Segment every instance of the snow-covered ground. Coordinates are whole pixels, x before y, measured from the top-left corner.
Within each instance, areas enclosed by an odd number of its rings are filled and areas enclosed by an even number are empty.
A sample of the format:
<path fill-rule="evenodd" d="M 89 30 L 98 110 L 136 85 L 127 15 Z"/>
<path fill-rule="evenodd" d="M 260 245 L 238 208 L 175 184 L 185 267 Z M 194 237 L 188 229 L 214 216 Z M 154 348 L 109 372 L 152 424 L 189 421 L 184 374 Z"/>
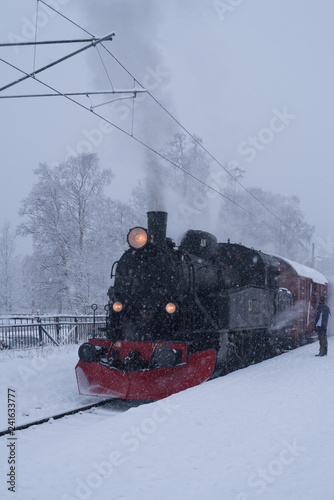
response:
<path fill-rule="evenodd" d="M 7 397 L 7 387 L 15 388 L 17 401 L 16 424 L 19 425 L 90 404 L 103 399 L 99 398 L 80 396 L 78 392 L 75 374 L 73 370 L 78 360 L 78 346 L 69 345 L 58 347 L 48 347 L 41 349 L 33 349 L 14 351 L 0 351 L 0 379 L 7 382 L 1 385 L 0 391 L 2 403 Z M 0 430 L 6 429 L 6 412 L 0 411 Z"/>
<path fill-rule="evenodd" d="M 12 436 L 0 436 L 0 494 L 2 499 L 33 500 L 73 500 L 77 499 L 112 500 L 205 500 L 254 500 L 333 500 L 334 432 L 334 339 L 329 338 L 329 357 L 320 358 L 314 356 L 318 349 L 317 344 L 309 345 L 172 396 L 162 401 L 131 408 L 125 412 L 113 407 L 94 414 L 80 414 L 17 432 Z M 22 353 L 0 352 L 1 402 L 1 430 L 7 428 L 7 388 L 15 389 L 17 424 L 98 400 L 77 395 L 74 367 L 77 359 L 76 346 L 56 350 Z M 7 489 L 8 459 L 12 450 L 15 455 L 15 494 Z"/>

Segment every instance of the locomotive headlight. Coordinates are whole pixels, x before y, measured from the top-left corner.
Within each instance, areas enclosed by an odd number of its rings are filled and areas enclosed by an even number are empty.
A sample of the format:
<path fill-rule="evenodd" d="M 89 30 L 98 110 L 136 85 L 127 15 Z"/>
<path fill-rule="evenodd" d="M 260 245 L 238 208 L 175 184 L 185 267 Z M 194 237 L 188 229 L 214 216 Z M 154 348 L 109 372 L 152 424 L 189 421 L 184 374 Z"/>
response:
<path fill-rule="evenodd" d="M 112 307 L 115 312 L 119 312 L 122 311 L 123 307 L 122 303 L 118 302 L 114 302 L 112 306 Z"/>
<path fill-rule="evenodd" d="M 131 247 L 137 249 L 144 247 L 146 244 L 148 239 L 147 232 L 144 228 L 140 227 L 136 227 L 132 229 L 131 229 L 128 234 L 127 239 L 128 242 Z"/>
<path fill-rule="evenodd" d="M 165 308 L 167 313 L 172 314 L 174 313 L 176 309 L 176 305 L 173 303 L 168 303 Z"/>

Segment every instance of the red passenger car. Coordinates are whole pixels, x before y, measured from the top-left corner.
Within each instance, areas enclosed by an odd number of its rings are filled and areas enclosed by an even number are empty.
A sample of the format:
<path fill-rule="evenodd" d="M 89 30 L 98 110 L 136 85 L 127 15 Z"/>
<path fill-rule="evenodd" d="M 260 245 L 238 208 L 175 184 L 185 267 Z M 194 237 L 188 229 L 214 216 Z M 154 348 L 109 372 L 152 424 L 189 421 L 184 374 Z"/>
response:
<path fill-rule="evenodd" d="M 292 301 L 293 305 L 292 312 L 292 316 L 285 333 L 290 337 L 293 345 L 296 346 L 309 342 L 315 337 L 314 328 L 314 323 L 317 305 L 319 301 L 320 296 L 328 297 L 328 281 L 320 272 L 314 269 L 287 259 L 282 257 L 274 256 L 280 263 L 281 274 L 279 277 L 279 287 L 286 288 L 292 293 Z"/>

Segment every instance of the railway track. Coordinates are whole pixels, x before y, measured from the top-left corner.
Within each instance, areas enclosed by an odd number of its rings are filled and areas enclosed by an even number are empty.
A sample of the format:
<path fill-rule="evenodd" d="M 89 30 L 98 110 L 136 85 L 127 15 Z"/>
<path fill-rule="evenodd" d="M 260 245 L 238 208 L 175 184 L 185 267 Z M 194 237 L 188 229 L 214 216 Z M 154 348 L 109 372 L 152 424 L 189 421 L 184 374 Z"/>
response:
<path fill-rule="evenodd" d="M 118 410 L 126 410 L 132 407 L 141 405 L 146 403 L 143 401 L 126 400 L 112 399 L 108 399 L 95 403 L 88 405 L 47 417 L 42 418 L 34 421 L 19 425 L 12 428 L 0 431 L 0 437 L 6 435 L 10 434 L 17 431 L 26 429 L 36 425 L 40 425 L 48 422 L 52 420 L 58 420 L 68 416 L 74 415 L 78 413 L 87 411 L 91 409 L 101 407 L 106 405 L 110 403 L 118 407 Z M 225 375 L 236 370 L 232 369 L 223 374 Z M 281 354 L 289 351 L 284 351 L 278 354 Z M 223 375 L 218 375 L 215 378 L 222 376 Z M 145 402 L 148 403 L 149 401 Z"/>
<path fill-rule="evenodd" d="M 0 430 L 0 437 L 6 435 L 10 434 L 17 431 L 26 429 L 34 426 L 43 424 L 53 420 L 58 420 L 68 416 L 74 415 L 78 413 L 87 411 L 89 410 L 107 405 L 108 403 L 116 406 L 118 410 L 126 410 L 132 407 L 141 405 L 142 404 L 149 403 L 149 401 L 129 400 L 110 399 L 106 399 L 97 403 L 90 404 L 85 406 L 70 410 L 50 416 L 46 417 L 23 424 L 15 426 L 14 428 L 4 429 L 6 430 Z M 225 372 L 224 375 L 226 375 L 236 370 L 232 369 Z M 222 376 L 221 374 L 213 378 L 216 378 Z"/>
<path fill-rule="evenodd" d="M 51 420 L 56 420 L 72 415 L 82 412 L 90 410 L 90 409 L 100 407 L 112 402 L 116 401 L 112 399 L 108 399 L 100 402 L 88 405 L 71 410 L 37 420 L 31 422 L 16 426 L 12 428 L 0 431 L 0 437 L 5 435 L 10 434 L 19 430 L 23 430 L 36 425 L 40 425 L 47 422 Z M 132 405 L 128 403 L 130 402 L 126 402 L 125 407 L 129 407 Z M 121 404 L 118 400 L 116 404 Z"/>

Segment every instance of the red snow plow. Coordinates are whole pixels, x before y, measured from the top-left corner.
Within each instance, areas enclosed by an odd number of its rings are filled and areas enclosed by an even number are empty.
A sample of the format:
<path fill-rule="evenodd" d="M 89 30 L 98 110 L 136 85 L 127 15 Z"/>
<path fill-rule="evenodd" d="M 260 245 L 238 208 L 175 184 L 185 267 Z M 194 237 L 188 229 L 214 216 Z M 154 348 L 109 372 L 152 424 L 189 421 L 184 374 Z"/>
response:
<path fill-rule="evenodd" d="M 79 361 L 75 369 L 80 394 L 85 395 L 122 399 L 154 401 L 197 385 L 209 379 L 213 372 L 216 361 L 216 352 L 212 349 L 191 353 L 187 353 L 187 344 L 179 342 L 151 342 L 119 341 L 113 342 L 109 340 L 93 339 L 79 347 Z"/>

